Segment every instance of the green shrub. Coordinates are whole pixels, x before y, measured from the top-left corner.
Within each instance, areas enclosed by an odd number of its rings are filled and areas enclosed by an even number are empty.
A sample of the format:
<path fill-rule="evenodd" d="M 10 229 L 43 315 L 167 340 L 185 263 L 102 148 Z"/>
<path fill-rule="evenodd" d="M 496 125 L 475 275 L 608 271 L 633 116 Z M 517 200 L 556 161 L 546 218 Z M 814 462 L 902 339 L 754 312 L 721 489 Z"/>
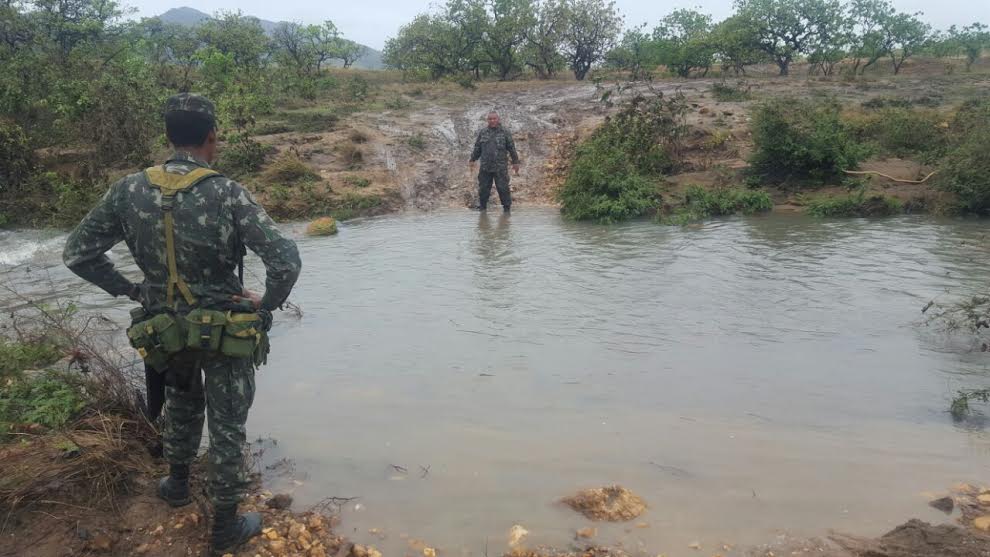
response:
<path fill-rule="evenodd" d="M 878 193 L 867 194 L 865 190 L 861 190 L 855 193 L 836 196 L 823 196 L 812 199 L 807 206 L 808 214 L 818 217 L 855 217 L 888 216 L 904 213 L 904 206 L 901 200 Z"/>
<path fill-rule="evenodd" d="M 371 85 L 366 79 L 360 76 L 355 76 L 349 80 L 345 86 L 345 98 L 351 102 L 359 102 L 367 100 L 371 94 Z"/>
<path fill-rule="evenodd" d="M 412 104 L 401 95 L 395 95 L 385 101 L 384 106 L 389 109 L 394 110 L 402 110 L 408 108 Z"/>
<path fill-rule="evenodd" d="M 689 186 L 685 192 L 683 205 L 679 207 L 671 214 L 661 218 L 661 222 L 679 225 L 712 217 L 739 214 L 751 214 L 773 210 L 773 201 L 765 191 L 740 188 L 723 188 L 707 189 L 697 186 Z"/>
<path fill-rule="evenodd" d="M 422 133 L 417 133 L 407 138 L 407 143 L 412 149 L 417 150 L 421 150 L 425 149 L 426 145 L 426 140 Z"/>
<path fill-rule="evenodd" d="M 833 99 L 819 100 L 777 99 L 762 104 L 753 115 L 752 131 L 755 148 L 750 160 L 754 171 L 764 176 L 779 179 L 795 177 L 820 180 L 840 174 L 843 170 L 852 169 L 869 154 L 869 149 L 854 138 L 849 128 L 840 117 L 840 105 Z"/>
<path fill-rule="evenodd" d="M 566 181 L 560 193 L 563 215 L 578 220 L 595 220 L 602 223 L 610 223 L 644 215 L 658 207 L 660 199 L 655 183 L 642 175 L 636 168 L 625 151 L 620 146 L 610 143 L 600 136 L 595 137 L 579 146 Z"/>
<path fill-rule="evenodd" d="M 864 139 L 874 141 L 881 151 L 892 156 L 903 157 L 922 154 L 925 160 L 933 160 L 943 155 L 948 139 L 948 130 L 943 125 L 943 117 L 936 112 L 899 107 L 882 109 L 873 117 L 863 121 L 860 136 Z"/>
<path fill-rule="evenodd" d="M 51 372 L 47 372 L 30 378 L 14 380 L 0 388 L 0 433 L 6 433 L 16 424 L 39 424 L 48 428 L 60 428 L 81 412 L 87 404 L 77 377 Z"/>
<path fill-rule="evenodd" d="M 682 141 L 687 129 L 684 120 L 688 107 L 682 95 L 667 97 L 658 91 L 650 95 L 637 95 L 629 101 L 576 149 L 569 173 L 558 195 L 564 216 L 579 220 L 595 220 L 602 223 L 609 223 L 644 215 L 656 210 L 661 200 L 655 182 L 676 167 Z M 607 102 L 610 92 L 601 97 Z"/>
<path fill-rule="evenodd" d="M 47 172 L 35 177 L 34 180 L 41 180 L 54 189 L 55 197 L 54 212 L 52 218 L 55 225 L 60 226 L 73 226 L 79 223 L 86 214 L 92 209 L 107 190 L 107 185 L 101 181 L 72 180 L 61 176 L 53 172 Z"/>
<path fill-rule="evenodd" d="M 6 339 L 0 337 L 0 385 L 3 379 L 27 369 L 37 369 L 54 363 L 62 357 L 62 351 L 58 345 L 43 339 L 31 342 L 18 342 Z"/>
<path fill-rule="evenodd" d="M 381 213 L 387 206 L 387 200 L 384 196 L 377 194 L 366 194 L 351 192 L 346 192 L 334 202 L 332 211 L 336 219 L 339 221 L 347 220 L 356 217 Z"/>
<path fill-rule="evenodd" d="M 224 173 L 235 178 L 259 171 L 265 163 L 266 159 L 274 150 L 273 146 L 261 144 L 242 133 L 229 138 L 227 143 L 220 152 L 217 167 Z"/>
<path fill-rule="evenodd" d="M 27 137 L 22 127 L 13 122 L 7 122 L 0 120 L 0 195 L 10 194 L 18 190 L 21 185 L 35 172 L 35 158 Z"/>
<path fill-rule="evenodd" d="M 938 183 L 944 189 L 956 194 L 964 210 L 979 214 L 990 214 L 990 158 L 986 152 L 990 143 L 990 98 L 977 101 L 971 101 L 962 106 L 951 124 L 946 152 L 939 167 Z"/>
<path fill-rule="evenodd" d="M 749 87 L 742 88 L 744 84 L 740 83 L 738 87 L 731 86 L 724 82 L 713 83 L 710 90 L 714 99 L 719 102 L 744 102 L 752 99 Z"/>

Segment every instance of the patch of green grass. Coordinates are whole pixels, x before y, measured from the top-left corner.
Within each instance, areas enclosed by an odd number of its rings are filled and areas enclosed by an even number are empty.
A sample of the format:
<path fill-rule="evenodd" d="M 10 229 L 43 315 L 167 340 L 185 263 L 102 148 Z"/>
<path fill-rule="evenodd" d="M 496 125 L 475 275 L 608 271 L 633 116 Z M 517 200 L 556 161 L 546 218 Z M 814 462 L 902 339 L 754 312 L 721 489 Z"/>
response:
<path fill-rule="evenodd" d="M 697 186 L 691 186 L 685 191 L 684 203 L 671 213 L 660 218 L 663 224 L 682 225 L 712 217 L 739 214 L 752 214 L 773 210 L 773 201 L 765 191 L 740 188 L 723 188 L 707 189 Z"/>
<path fill-rule="evenodd" d="M 321 179 L 320 175 L 310 167 L 296 154 L 291 152 L 286 152 L 273 161 L 264 171 L 261 176 L 262 180 L 267 183 L 289 185 L 296 184 L 302 182 L 309 182 Z"/>
<path fill-rule="evenodd" d="M 861 190 L 855 193 L 836 196 L 822 196 L 811 199 L 806 206 L 808 214 L 818 217 L 864 217 L 897 215 L 904 213 L 904 205 L 900 200 L 880 193 L 867 194 L 865 190 Z"/>
<path fill-rule="evenodd" d="M 342 180 L 346 183 L 354 187 L 361 188 L 365 188 L 371 186 L 371 181 L 367 178 L 355 176 L 347 176 Z"/>
<path fill-rule="evenodd" d="M 378 194 L 361 194 L 353 192 L 345 192 L 333 205 L 333 216 L 339 221 L 347 220 L 353 218 L 377 213 L 384 209 L 387 203 L 385 196 Z"/>
<path fill-rule="evenodd" d="M 398 94 L 394 96 L 387 99 L 384 103 L 385 108 L 392 110 L 402 110 L 410 107 L 411 103 L 402 96 Z"/>
<path fill-rule="evenodd" d="M 942 188 L 955 194 L 965 211 L 978 214 L 990 214 L 990 159 L 987 155 L 987 147 L 990 143 L 990 97 L 981 100 L 967 102 L 960 108 L 949 129 L 949 137 L 945 155 L 940 161 L 938 185 Z"/>
<path fill-rule="evenodd" d="M 268 156 L 274 152 L 274 147 L 260 143 L 245 135 L 236 135 L 228 138 L 228 143 L 219 151 L 219 159 L 216 166 L 222 172 L 230 177 L 237 178 L 259 171 L 265 163 Z"/>

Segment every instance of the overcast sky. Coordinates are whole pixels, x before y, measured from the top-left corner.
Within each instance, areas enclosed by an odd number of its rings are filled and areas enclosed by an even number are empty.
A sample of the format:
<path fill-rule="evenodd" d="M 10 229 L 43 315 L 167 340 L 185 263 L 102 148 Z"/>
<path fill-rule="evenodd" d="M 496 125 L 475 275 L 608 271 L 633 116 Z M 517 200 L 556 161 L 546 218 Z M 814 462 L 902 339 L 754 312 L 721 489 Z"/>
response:
<path fill-rule="evenodd" d="M 201 0 L 184 4 L 184 0 L 123 0 L 126 4 L 136 8 L 139 16 L 154 16 L 174 7 L 186 5 L 210 14 L 218 10 L 240 10 L 246 14 L 274 21 L 287 20 L 313 24 L 330 18 L 347 37 L 380 50 L 387 39 L 395 34 L 399 27 L 430 7 L 429 1 L 389 0 L 369 0 L 321 2 L 308 2 L 304 0 L 284 0 L 277 2 L 261 0 Z M 937 28 L 943 29 L 953 24 L 963 25 L 978 21 L 990 23 L 990 0 L 892 0 L 899 10 L 911 12 L 921 11 L 925 13 L 924 19 Z M 674 9 L 699 7 L 719 20 L 731 14 L 732 0 L 691 0 L 663 2 L 655 0 L 616 0 L 616 5 L 624 15 L 628 26 L 646 23 L 652 24 Z"/>

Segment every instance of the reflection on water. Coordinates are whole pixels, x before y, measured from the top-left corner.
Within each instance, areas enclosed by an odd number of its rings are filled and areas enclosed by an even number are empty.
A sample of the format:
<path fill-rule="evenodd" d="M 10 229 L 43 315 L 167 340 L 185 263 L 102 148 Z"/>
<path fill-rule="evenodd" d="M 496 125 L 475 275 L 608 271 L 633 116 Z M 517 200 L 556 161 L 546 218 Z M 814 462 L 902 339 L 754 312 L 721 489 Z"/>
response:
<path fill-rule="evenodd" d="M 580 488 L 617 481 L 649 501 L 648 528 L 603 527 L 600 538 L 671 555 L 690 554 L 686 544 L 698 539 L 706 545 L 768 541 L 782 527 L 797 534 L 820 535 L 827 527 L 874 535 L 910 516 L 942 521 L 919 494 L 963 480 L 985 481 L 988 441 L 983 432 L 954 427 L 944 411 L 954 389 L 980 385 L 989 374 L 985 356 L 948 351 L 935 335 L 918 328 L 921 307 L 933 296 L 984 289 L 990 265 L 984 222 L 922 218 L 822 221 L 786 215 L 717 221 L 683 229 L 639 222 L 607 227 L 563 221 L 555 211 L 522 209 L 510 215 L 454 211 L 373 219 L 345 224 L 336 238 L 299 239 L 306 269 L 293 299 L 305 312 L 302 322 L 280 322 L 268 366 L 258 375 L 258 394 L 249 426 L 254 434 L 276 437 L 280 455 L 293 458 L 304 485 L 293 488 L 301 506 L 329 495 L 361 497 L 362 510 L 345 509 L 344 528 L 357 540 L 376 543 L 388 556 L 404 552 L 403 533 L 458 554 L 497 554 L 512 523 L 526 525 L 533 541 L 566 544 L 585 521 L 553 501 Z M 15 264 L 1 262 L 4 280 L 40 294 L 47 288 L 36 276 L 55 276 L 59 291 L 105 305 L 99 293 L 68 278 L 52 254 L 43 250 Z M 376 527 L 390 534 L 384 542 L 364 533 Z M 0 237 L 7 250 L 22 238 Z"/>

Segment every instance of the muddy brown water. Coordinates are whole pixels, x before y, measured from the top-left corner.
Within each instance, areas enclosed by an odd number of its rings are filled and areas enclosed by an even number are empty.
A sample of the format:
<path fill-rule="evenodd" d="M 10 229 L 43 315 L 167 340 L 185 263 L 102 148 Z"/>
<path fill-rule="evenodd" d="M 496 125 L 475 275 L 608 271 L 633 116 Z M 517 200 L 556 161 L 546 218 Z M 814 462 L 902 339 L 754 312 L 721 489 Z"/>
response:
<path fill-rule="evenodd" d="M 280 319 L 269 364 L 258 374 L 258 396 L 248 425 L 252 437 L 271 437 L 264 462 L 293 461 L 267 472 L 275 489 L 294 491 L 298 508 L 327 496 L 360 497 L 343 507 L 343 533 L 378 546 L 388 555 L 402 555 L 411 536 L 456 556 L 504 551 L 506 531 L 517 522 L 532 532 L 529 541 L 566 545 L 589 521 L 553 502 L 582 488 L 618 482 L 645 498 L 651 509 L 634 523 L 599 527 L 599 539 L 670 556 L 699 554 L 687 546 L 696 540 L 713 553 L 722 545 L 768 542 L 780 533 L 813 537 L 833 528 L 853 534 L 879 535 L 911 516 L 937 522 L 948 519 L 926 506 L 925 491 L 940 491 L 955 482 L 987 480 L 990 440 L 978 420 L 954 425 L 945 409 L 957 388 L 990 385 L 990 359 L 965 344 L 919 325 L 921 308 L 933 297 L 981 292 L 990 276 L 986 221 L 908 217 L 880 220 L 820 220 L 787 215 L 722 220 L 680 229 L 640 221 L 609 227 L 563 221 L 554 209 L 520 208 L 510 217 L 453 210 L 402 215 L 345 223 L 337 237 L 299 240 L 306 270 L 292 299 L 305 311 L 301 320 Z M 67 274 L 57 258 L 64 237 L 42 232 L 2 232 L 0 238 L 0 278 L 34 299 L 59 294 L 122 318 L 127 311 Z M 7 293 L 0 293 L 0 309 L 15 305 Z M 118 246 L 113 257 L 134 273 Z M 259 283 L 258 262 L 252 261 L 252 282 Z"/>

